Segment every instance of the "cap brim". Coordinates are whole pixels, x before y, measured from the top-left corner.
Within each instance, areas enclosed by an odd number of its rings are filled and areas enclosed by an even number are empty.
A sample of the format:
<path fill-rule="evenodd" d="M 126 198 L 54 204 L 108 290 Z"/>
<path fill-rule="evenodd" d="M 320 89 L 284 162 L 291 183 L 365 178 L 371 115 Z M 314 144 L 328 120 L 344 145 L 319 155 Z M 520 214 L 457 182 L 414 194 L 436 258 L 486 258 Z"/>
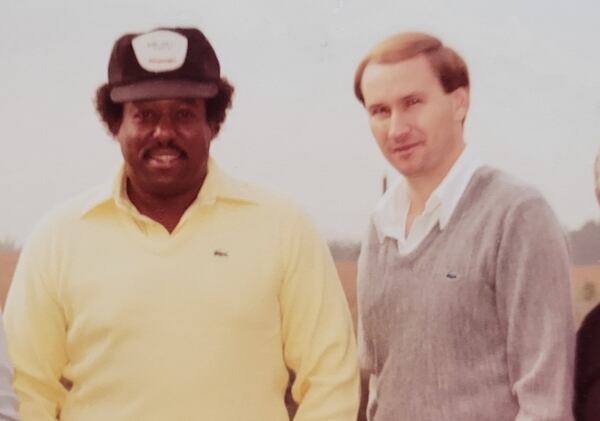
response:
<path fill-rule="evenodd" d="M 128 85 L 116 86 L 112 88 L 110 94 L 111 100 L 118 103 L 141 100 L 162 99 L 189 98 L 211 98 L 217 95 L 218 91 L 217 85 L 212 82 L 204 82 L 206 83 L 187 81 L 165 80 L 153 80 L 140 82 Z"/>

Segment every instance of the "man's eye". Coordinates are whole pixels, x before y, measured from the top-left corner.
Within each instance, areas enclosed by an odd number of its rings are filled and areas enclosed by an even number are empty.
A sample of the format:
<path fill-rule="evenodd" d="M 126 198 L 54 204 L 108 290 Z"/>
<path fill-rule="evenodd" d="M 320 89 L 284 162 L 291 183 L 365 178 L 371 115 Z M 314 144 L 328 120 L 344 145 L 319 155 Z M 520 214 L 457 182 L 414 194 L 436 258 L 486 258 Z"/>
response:
<path fill-rule="evenodd" d="M 179 109 L 178 111 L 177 109 L 176 115 L 177 119 L 184 120 L 193 118 L 195 116 L 194 112 L 188 109 Z"/>
<path fill-rule="evenodd" d="M 405 100 L 405 107 L 408 108 L 421 103 L 422 102 L 420 98 L 416 97 L 410 97 Z"/>
<path fill-rule="evenodd" d="M 375 107 L 371 107 L 369 110 L 371 116 L 385 116 L 389 114 L 389 111 L 387 107 L 381 106 L 373 106 Z"/>
<path fill-rule="evenodd" d="M 134 118 L 135 118 L 140 121 L 145 122 L 151 121 L 155 119 L 155 114 L 153 111 L 149 110 L 139 110 L 134 114 Z"/>

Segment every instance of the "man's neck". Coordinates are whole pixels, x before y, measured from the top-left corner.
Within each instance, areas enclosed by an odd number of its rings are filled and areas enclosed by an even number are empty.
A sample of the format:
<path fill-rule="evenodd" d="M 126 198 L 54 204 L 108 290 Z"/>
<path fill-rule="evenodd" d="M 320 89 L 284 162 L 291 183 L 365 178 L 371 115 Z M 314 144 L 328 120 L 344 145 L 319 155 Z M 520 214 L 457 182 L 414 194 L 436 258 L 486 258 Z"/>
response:
<path fill-rule="evenodd" d="M 162 225 L 170 234 L 174 231 L 184 213 L 197 197 L 201 187 L 201 185 L 194 191 L 189 191 L 179 195 L 167 196 L 158 196 L 145 193 L 132 186 L 130 180 L 127 180 L 127 194 L 131 202 L 139 212 Z"/>
<path fill-rule="evenodd" d="M 406 179 L 408 190 L 408 196 L 410 205 L 406 221 L 405 232 L 407 236 L 415 219 L 424 212 L 426 204 L 432 194 L 443 181 L 450 171 L 464 150 L 466 145 L 462 141 L 453 153 L 451 153 L 452 159 L 448 159 L 446 165 L 442 165 L 433 172 L 426 174 L 413 177 L 407 177 Z"/>

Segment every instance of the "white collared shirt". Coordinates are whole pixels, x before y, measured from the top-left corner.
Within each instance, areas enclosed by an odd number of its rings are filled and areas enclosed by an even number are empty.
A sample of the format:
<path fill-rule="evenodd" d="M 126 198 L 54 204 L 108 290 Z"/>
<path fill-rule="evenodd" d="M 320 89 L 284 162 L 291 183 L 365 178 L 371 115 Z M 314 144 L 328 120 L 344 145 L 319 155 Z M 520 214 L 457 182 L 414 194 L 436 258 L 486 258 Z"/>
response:
<path fill-rule="evenodd" d="M 467 145 L 446 176 L 430 196 L 426 203 L 423 213 L 415 218 L 410 231 L 407 236 L 405 229 L 410 203 L 407 182 L 402 179 L 388 190 L 381 199 L 374 210 L 373 217 L 374 224 L 381 243 L 387 236 L 397 241 L 399 253 L 405 255 L 415 250 L 437 223 L 442 231 L 447 224 L 457 204 L 464 192 L 471 178 L 475 172 L 482 164 L 472 150 Z"/>

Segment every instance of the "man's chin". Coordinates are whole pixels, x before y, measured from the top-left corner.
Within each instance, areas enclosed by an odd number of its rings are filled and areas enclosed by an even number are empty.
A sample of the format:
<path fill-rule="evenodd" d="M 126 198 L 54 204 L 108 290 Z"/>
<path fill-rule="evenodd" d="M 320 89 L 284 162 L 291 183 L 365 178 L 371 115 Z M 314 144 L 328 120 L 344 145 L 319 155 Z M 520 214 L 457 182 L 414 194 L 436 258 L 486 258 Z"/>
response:
<path fill-rule="evenodd" d="M 146 188 L 146 192 L 150 195 L 166 199 L 182 195 L 193 190 L 191 186 L 183 186 L 179 183 L 175 182 L 160 182 L 154 183 Z"/>
<path fill-rule="evenodd" d="M 154 177 L 150 180 L 146 180 L 135 183 L 132 187 L 137 190 L 140 194 L 157 198 L 166 199 L 184 194 L 187 191 L 193 190 L 193 187 L 187 184 L 176 178 L 163 176 L 164 177 Z"/>
<path fill-rule="evenodd" d="M 407 178 L 418 176 L 420 172 L 420 167 L 414 163 L 408 162 L 404 160 L 401 162 L 392 162 L 392 165 L 398 173 Z"/>
<path fill-rule="evenodd" d="M 203 183 L 204 177 L 200 177 L 198 174 L 192 175 L 183 171 L 144 171 L 143 175 L 137 172 L 137 176 L 128 176 L 128 189 L 133 188 L 138 194 L 163 199 L 167 199 L 178 196 L 189 194 L 197 194 Z"/>

